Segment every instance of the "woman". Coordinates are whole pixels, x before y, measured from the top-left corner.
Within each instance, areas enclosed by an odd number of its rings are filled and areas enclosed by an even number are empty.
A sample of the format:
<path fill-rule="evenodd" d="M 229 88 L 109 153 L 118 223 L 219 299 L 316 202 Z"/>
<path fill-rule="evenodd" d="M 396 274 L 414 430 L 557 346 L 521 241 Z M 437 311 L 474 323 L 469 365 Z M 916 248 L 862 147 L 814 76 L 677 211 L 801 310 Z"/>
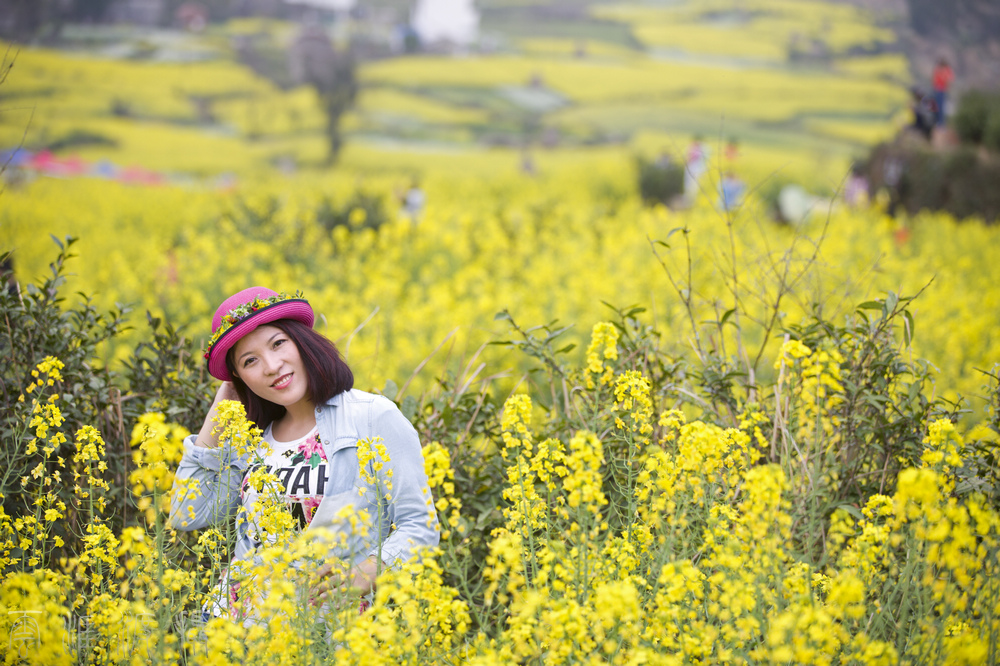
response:
<path fill-rule="evenodd" d="M 261 545 L 253 528 L 252 508 L 258 494 L 248 480 L 251 470 L 246 456 L 239 456 L 228 442 L 220 442 L 214 424 L 221 400 L 239 400 L 245 406 L 248 418 L 261 428 L 269 449 L 262 462 L 281 482 L 287 504 L 303 527 L 330 526 L 345 509 L 371 517 L 364 530 L 343 530 L 329 562 L 317 571 L 314 593 L 323 598 L 335 589 L 354 589 L 363 597 L 373 590 L 378 570 L 418 557 L 420 549 L 438 545 L 439 528 L 424 469 L 422 452 L 415 430 L 394 404 L 386 398 L 354 389 L 352 372 L 329 340 L 312 330 L 314 315 L 308 301 L 254 286 L 227 298 L 214 314 L 212 336 L 205 354 L 210 374 L 223 381 L 199 434 L 187 438 L 176 480 L 171 499 L 171 525 L 180 530 L 193 530 L 221 523 L 237 515 L 234 561 L 249 560 Z M 380 439 L 389 458 L 377 475 L 370 463 L 367 474 L 360 473 L 357 448 L 359 441 Z M 347 576 L 335 574 L 340 560 L 353 564 Z M 230 601 L 238 596 L 238 582 L 227 582 Z M 222 602 L 214 611 L 216 615 L 228 605 Z"/>

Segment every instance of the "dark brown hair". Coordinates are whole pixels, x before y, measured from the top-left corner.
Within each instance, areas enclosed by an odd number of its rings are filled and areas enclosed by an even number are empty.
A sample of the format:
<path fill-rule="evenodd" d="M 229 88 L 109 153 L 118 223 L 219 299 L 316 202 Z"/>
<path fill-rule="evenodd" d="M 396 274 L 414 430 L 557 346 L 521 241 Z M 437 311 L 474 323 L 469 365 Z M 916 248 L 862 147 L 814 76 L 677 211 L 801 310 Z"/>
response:
<path fill-rule="evenodd" d="M 268 324 L 283 330 L 297 347 L 307 374 L 309 399 L 317 406 L 337 395 L 353 388 L 354 378 L 352 372 L 333 343 L 325 337 L 299 321 L 288 319 L 280 319 Z M 226 358 L 227 367 L 233 378 L 233 385 L 246 409 L 248 419 L 262 430 L 285 414 L 285 407 L 261 398 L 254 394 L 238 376 L 234 362 L 235 344 L 229 351 Z"/>

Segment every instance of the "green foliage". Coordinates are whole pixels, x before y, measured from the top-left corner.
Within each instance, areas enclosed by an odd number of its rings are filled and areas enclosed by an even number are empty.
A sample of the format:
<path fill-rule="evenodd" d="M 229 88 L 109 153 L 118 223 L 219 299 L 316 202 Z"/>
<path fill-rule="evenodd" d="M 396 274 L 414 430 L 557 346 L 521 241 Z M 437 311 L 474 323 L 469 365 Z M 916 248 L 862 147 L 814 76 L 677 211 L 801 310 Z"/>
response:
<path fill-rule="evenodd" d="M 822 418 L 832 426 L 832 432 L 810 431 L 809 410 L 797 407 L 791 394 L 796 382 L 779 376 L 772 384 L 759 381 L 753 386 L 743 360 L 713 352 L 696 359 L 676 360 L 663 352 L 655 328 L 640 322 L 641 308 L 616 310 L 615 328 L 619 331 L 615 376 L 638 370 L 649 383 L 654 415 L 685 404 L 716 425 L 747 428 L 746 414 L 756 413 L 763 417 L 770 448 L 762 451 L 766 461 L 782 466 L 791 481 L 792 533 L 800 558 L 821 566 L 826 556 L 825 536 L 830 515 L 840 507 L 861 507 L 870 495 L 894 493 L 897 474 L 906 467 L 919 465 L 927 423 L 940 418 L 958 419 L 962 407 L 932 396 L 932 368 L 925 360 L 912 358 L 909 347 L 914 335 L 914 319 L 908 308 L 914 299 L 890 293 L 885 298 L 860 304 L 851 320 L 839 325 L 817 312 L 810 321 L 786 327 L 786 340 L 797 340 L 813 350 L 834 353 L 841 389 Z M 566 329 L 550 325 L 523 329 L 502 313 L 522 339 L 502 343 L 521 349 L 538 364 L 529 379 L 550 416 L 539 434 L 555 438 L 583 428 L 597 433 L 603 442 L 605 461 L 604 493 L 608 498 L 610 524 L 626 524 L 634 473 L 634 443 L 627 437 L 616 437 L 610 387 L 586 388 L 584 378 L 568 369 L 558 355 L 565 350 L 556 340 Z"/>
<path fill-rule="evenodd" d="M 931 151 L 924 146 L 902 142 L 894 144 L 883 144 L 875 148 L 871 157 L 868 176 L 875 189 L 886 188 L 894 202 L 901 206 L 910 214 L 915 214 L 924 209 L 946 211 L 959 218 L 979 217 L 988 222 L 995 222 L 1000 216 L 1000 191 L 994 184 L 1000 181 L 1000 161 L 994 156 L 981 154 L 975 147 L 965 146 L 946 152 Z M 886 181 L 886 164 L 895 160 L 900 170 L 899 182 L 895 184 Z"/>
<path fill-rule="evenodd" d="M 124 329 L 126 311 L 122 309 L 102 316 L 86 300 L 67 308 L 59 292 L 65 281 L 65 271 L 75 239 L 67 238 L 64 242 L 56 240 L 61 252 L 50 266 L 50 274 L 37 284 L 27 283 L 21 290 L 13 283 L 0 293 L 0 308 L 4 324 L 0 331 L 0 401 L 1 409 L 0 435 L 4 443 L 3 480 L 0 490 L 4 496 L 4 508 L 12 515 L 18 515 L 25 507 L 12 506 L 20 497 L 16 491 L 22 478 L 41 460 L 41 456 L 22 453 L 33 435 L 18 426 L 30 421 L 31 401 L 19 401 L 22 391 L 32 383 L 32 372 L 37 364 L 50 355 L 64 362 L 63 379 L 54 390 L 59 394 L 66 432 L 70 434 L 83 425 L 94 425 L 118 436 L 117 441 L 121 444 L 124 433 L 117 415 L 120 407 L 120 393 L 114 385 L 112 373 L 96 364 L 98 346 L 114 337 Z M 72 451 L 71 441 L 55 454 L 69 459 Z M 110 454 L 120 463 L 122 450 L 120 446 L 111 448 Z M 67 500 L 71 491 L 66 486 L 59 491 Z"/>
<path fill-rule="evenodd" d="M 991 370 L 980 370 L 988 380 L 984 390 L 988 403 L 986 411 L 988 421 L 982 426 L 986 432 L 980 432 L 977 437 L 970 437 L 967 443 L 966 465 L 958 472 L 960 481 L 956 489 L 958 495 L 972 495 L 980 492 L 987 497 L 991 506 L 995 509 L 1000 509 L 1000 449 L 997 444 L 1000 440 L 1000 364 L 996 364 Z"/>
<path fill-rule="evenodd" d="M 983 144 L 989 149 L 995 152 L 1000 152 L 1000 94 L 996 98 L 997 103 L 994 107 L 987 120 L 983 136 Z"/>
<path fill-rule="evenodd" d="M 89 147 L 113 147 L 117 146 L 117 142 L 101 134 L 84 130 L 73 130 L 64 136 L 50 143 L 47 147 L 48 150 L 55 151 L 61 151 Z"/>
<path fill-rule="evenodd" d="M 192 342 L 184 337 L 171 323 L 155 317 L 147 312 L 146 317 L 152 338 L 139 343 L 131 355 L 123 364 L 122 381 L 128 389 L 125 399 L 124 415 L 133 420 L 146 412 L 162 412 L 169 422 L 179 424 L 194 432 L 202 423 L 210 401 L 207 397 L 213 394 L 215 381 L 208 373 L 200 353 L 192 351 Z"/>
<path fill-rule="evenodd" d="M 356 190 L 346 202 L 339 203 L 329 198 L 324 198 L 316 211 L 316 220 L 328 231 L 332 231 L 338 227 L 344 227 L 349 229 L 368 228 L 376 230 L 389 219 L 384 199 L 381 195 L 367 192 L 363 190 Z"/>
<path fill-rule="evenodd" d="M 411 395 L 401 400 L 394 385 L 389 385 L 383 393 L 388 397 L 396 399 L 405 415 L 411 420 L 424 447 L 433 442 L 441 443 L 450 454 L 453 472 L 454 495 L 462 502 L 462 516 L 459 525 L 450 525 L 453 534 L 442 542 L 443 557 L 450 563 L 444 569 L 445 581 L 477 606 L 482 605 L 486 585 L 482 574 L 489 550 L 490 536 L 502 523 L 501 513 L 504 466 L 495 444 L 501 438 L 499 425 L 502 400 L 492 392 L 494 376 L 481 377 L 485 364 L 474 366 L 470 362 L 462 376 L 447 376 L 439 379 L 437 388 L 416 400 Z"/>
<path fill-rule="evenodd" d="M 919 466 L 927 424 L 939 418 L 958 419 L 961 406 L 928 397 L 934 379 L 931 365 L 923 359 L 914 359 L 908 351 L 914 335 L 914 319 L 908 308 L 914 297 L 902 297 L 890 292 L 885 298 L 861 303 L 848 323 L 839 326 L 817 315 L 811 322 L 788 327 L 789 336 L 814 350 L 835 348 L 842 358 L 839 367 L 842 398 L 828 413 L 836 431 L 818 442 L 822 447 L 809 452 L 806 442 L 799 442 L 798 461 L 789 461 L 790 451 L 781 451 L 777 440 L 770 454 L 771 460 L 789 468 L 792 478 L 805 472 L 809 477 L 809 492 L 793 501 L 793 518 L 804 557 L 821 558 L 823 529 L 832 512 L 842 506 L 862 506 L 869 496 L 895 492 L 895 480 L 902 468 Z M 781 439 L 793 438 L 790 415 L 776 412 Z"/>
<path fill-rule="evenodd" d="M 639 191 L 642 198 L 647 204 L 658 203 L 666 203 L 683 194 L 684 182 L 684 163 L 668 161 L 662 158 L 651 162 L 639 157 L 636 161 L 638 171 Z"/>
<path fill-rule="evenodd" d="M 976 145 L 985 144 L 995 150 L 1000 149 L 1000 136 L 993 136 L 998 133 L 997 125 L 1000 121 L 1000 94 L 977 90 L 971 90 L 960 98 L 953 121 L 957 133 L 962 141 Z M 987 139 L 991 142 L 998 141 L 992 145 L 988 144 Z"/>
<path fill-rule="evenodd" d="M 131 354 L 122 373 L 100 364 L 101 349 L 126 331 L 128 308 L 121 306 L 106 314 L 99 313 L 84 295 L 80 302 L 70 302 L 61 294 L 76 238 L 67 237 L 64 241 L 54 239 L 60 250 L 47 276 L 36 283 L 28 282 L 18 288 L 11 274 L 5 273 L 2 280 L 12 282 L 0 292 L 0 400 L 3 477 L 0 488 L 8 515 L 19 516 L 30 508 L 22 505 L 21 483 L 43 459 L 41 453 L 26 454 L 27 444 L 35 435 L 23 426 L 31 421 L 31 399 L 18 400 L 32 380 L 32 371 L 45 357 L 53 357 L 64 363 L 60 380 L 45 394 L 59 394 L 58 405 L 64 420 L 61 430 L 68 440 L 53 454 L 71 461 L 74 451 L 74 433 L 87 424 L 99 429 L 107 444 L 108 477 L 112 482 L 107 501 L 116 528 L 121 528 L 138 518 L 129 508 L 127 475 L 132 464 L 131 431 L 136 418 L 147 411 L 162 411 L 173 421 L 191 429 L 200 424 L 210 403 L 209 379 L 199 356 L 191 353 L 190 344 L 170 325 L 147 315 L 153 339 L 140 343 Z M 69 505 L 74 485 L 67 480 L 56 492 Z M 67 550 L 74 552 L 77 546 L 67 532 Z"/>

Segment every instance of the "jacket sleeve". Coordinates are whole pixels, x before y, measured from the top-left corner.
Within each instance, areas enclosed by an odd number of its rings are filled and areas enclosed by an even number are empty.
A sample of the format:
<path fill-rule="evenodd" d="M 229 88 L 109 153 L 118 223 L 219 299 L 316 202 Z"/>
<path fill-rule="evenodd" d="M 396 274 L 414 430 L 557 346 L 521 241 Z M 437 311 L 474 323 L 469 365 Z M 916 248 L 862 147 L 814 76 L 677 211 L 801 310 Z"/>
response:
<path fill-rule="evenodd" d="M 373 425 L 373 436 L 381 438 L 389 457 L 388 461 L 378 475 L 383 484 L 391 480 L 390 498 L 386 508 L 388 519 L 392 527 L 387 538 L 368 555 L 379 557 L 389 566 L 418 558 L 420 550 L 437 546 L 439 542 L 440 530 L 432 496 L 425 472 L 423 454 L 416 431 L 395 405 L 386 400 L 388 404 L 385 408 L 377 411 Z"/>
<path fill-rule="evenodd" d="M 191 435 L 184 440 L 184 453 L 178 467 L 172 488 L 169 524 L 177 530 L 188 531 L 219 524 L 235 513 L 239 505 L 241 484 L 247 463 L 236 455 L 227 442 L 218 448 L 206 448 L 195 445 L 196 435 Z"/>

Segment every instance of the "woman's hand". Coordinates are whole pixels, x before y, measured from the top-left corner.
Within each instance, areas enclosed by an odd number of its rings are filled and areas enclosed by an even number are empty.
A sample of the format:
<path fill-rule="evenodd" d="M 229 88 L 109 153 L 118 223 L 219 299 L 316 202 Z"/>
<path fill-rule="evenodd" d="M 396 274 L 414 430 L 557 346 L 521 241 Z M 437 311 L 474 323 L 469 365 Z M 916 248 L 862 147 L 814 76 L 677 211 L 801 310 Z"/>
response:
<path fill-rule="evenodd" d="M 215 448 L 219 446 L 219 440 L 217 432 L 213 434 L 216 425 L 215 420 L 218 414 L 219 403 L 224 400 L 239 400 L 239 397 L 232 383 L 225 380 L 220 386 L 216 393 L 214 400 L 196 439 L 195 444 L 205 448 Z"/>
<path fill-rule="evenodd" d="M 359 597 L 365 596 L 373 590 L 378 573 L 378 566 L 374 557 L 370 557 L 345 572 L 341 571 L 342 565 L 334 564 L 324 564 L 318 571 L 316 576 L 317 580 L 312 586 L 312 595 L 315 603 L 327 601 L 339 595 L 351 593 Z"/>

